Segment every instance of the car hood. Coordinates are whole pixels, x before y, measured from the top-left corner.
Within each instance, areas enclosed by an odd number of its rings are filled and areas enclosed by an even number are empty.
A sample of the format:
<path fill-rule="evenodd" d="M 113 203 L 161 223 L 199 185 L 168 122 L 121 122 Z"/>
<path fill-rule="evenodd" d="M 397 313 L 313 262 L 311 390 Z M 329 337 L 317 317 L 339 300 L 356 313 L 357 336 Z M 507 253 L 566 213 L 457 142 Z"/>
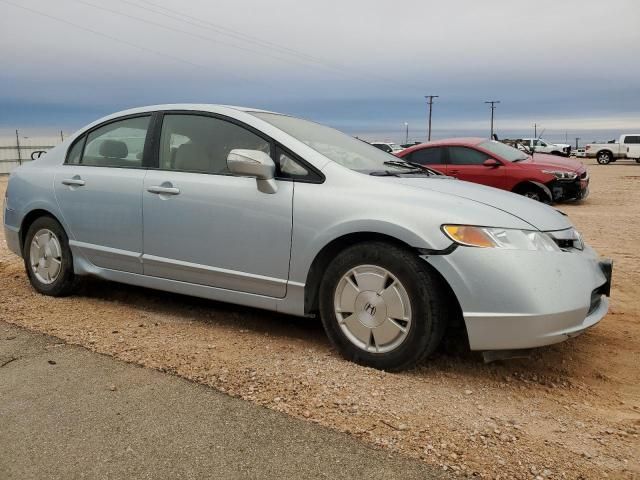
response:
<path fill-rule="evenodd" d="M 582 162 L 572 159 L 555 155 L 540 154 L 536 153 L 534 156 L 516 163 L 522 165 L 529 165 L 542 168 L 556 168 L 560 167 L 567 170 L 575 171 L 579 171 L 584 169 Z"/>
<path fill-rule="evenodd" d="M 382 180 L 390 182 L 396 182 L 404 185 L 459 197 L 489 206 L 514 216 L 541 231 L 550 231 L 566 229 L 572 226 L 567 216 L 551 206 L 535 201 L 520 195 L 490 187 L 446 177 L 433 178 L 417 177 L 378 177 Z M 479 220 L 477 224 L 483 224 Z"/>

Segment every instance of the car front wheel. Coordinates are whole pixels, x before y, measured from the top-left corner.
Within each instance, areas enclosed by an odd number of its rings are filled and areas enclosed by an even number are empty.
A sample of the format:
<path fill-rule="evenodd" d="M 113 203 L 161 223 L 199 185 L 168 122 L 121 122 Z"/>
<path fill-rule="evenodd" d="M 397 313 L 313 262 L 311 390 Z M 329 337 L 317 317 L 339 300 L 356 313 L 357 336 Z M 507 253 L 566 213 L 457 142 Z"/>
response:
<path fill-rule="evenodd" d="M 31 284 L 40 293 L 52 296 L 64 296 L 70 294 L 75 286 L 76 280 L 73 270 L 73 264 L 72 255 L 68 245 L 68 239 L 61 225 L 54 219 L 48 216 L 44 216 L 35 220 L 27 231 L 23 248 L 23 255 L 26 271 Z"/>
<path fill-rule="evenodd" d="M 341 354 L 351 361 L 376 368 L 387 370 L 400 370 L 412 367 L 433 353 L 441 341 L 446 324 L 449 298 L 440 278 L 412 252 L 393 245 L 381 242 L 369 242 L 351 246 L 338 254 L 325 273 L 320 290 L 320 306 L 322 321 L 329 338 Z"/>

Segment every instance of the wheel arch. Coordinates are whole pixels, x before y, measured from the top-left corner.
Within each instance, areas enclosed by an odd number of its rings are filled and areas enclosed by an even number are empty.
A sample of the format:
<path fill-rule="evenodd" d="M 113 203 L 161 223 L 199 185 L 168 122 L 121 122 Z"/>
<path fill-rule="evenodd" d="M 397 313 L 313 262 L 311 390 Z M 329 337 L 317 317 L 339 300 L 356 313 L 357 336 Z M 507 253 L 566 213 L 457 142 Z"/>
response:
<path fill-rule="evenodd" d="M 547 198 L 549 202 L 553 202 L 553 195 L 550 189 L 543 183 L 531 180 L 525 180 L 518 183 L 512 190 L 512 192 L 517 194 L 521 194 L 530 188 L 534 188 L 542 192 Z"/>
<path fill-rule="evenodd" d="M 304 299 L 304 314 L 312 314 L 319 311 L 319 290 L 327 267 L 335 256 L 345 249 L 355 244 L 373 241 L 381 241 L 415 253 L 417 255 L 424 254 L 421 250 L 395 237 L 382 233 L 361 231 L 343 235 L 332 240 L 323 247 L 315 257 L 310 266 L 305 284 Z M 437 275 L 450 296 L 449 300 L 455 304 L 455 310 L 461 314 L 457 316 L 462 320 L 460 303 L 449 283 L 438 270 L 424 261 L 425 268 L 429 269 Z"/>
<path fill-rule="evenodd" d="M 21 253 L 23 253 L 25 238 L 28 231 L 31 225 L 39 218 L 46 216 L 50 217 L 57 221 L 61 225 L 64 231 L 64 227 L 62 223 L 53 213 L 48 210 L 40 208 L 35 208 L 27 213 L 23 218 L 20 225 L 19 235 L 19 239 L 20 243 Z"/>

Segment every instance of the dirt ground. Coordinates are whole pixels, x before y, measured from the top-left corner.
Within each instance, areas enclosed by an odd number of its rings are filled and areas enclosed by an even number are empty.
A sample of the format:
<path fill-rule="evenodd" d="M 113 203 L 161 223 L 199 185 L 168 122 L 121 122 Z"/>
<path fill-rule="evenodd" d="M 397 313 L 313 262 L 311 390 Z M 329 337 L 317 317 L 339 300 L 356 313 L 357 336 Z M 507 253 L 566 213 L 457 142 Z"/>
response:
<path fill-rule="evenodd" d="M 476 354 L 447 348 L 425 365 L 409 372 L 392 374 L 361 367 L 343 360 L 329 345 L 318 320 L 301 319 L 220 303 L 89 279 L 74 297 L 55 299 L 36 294 L 29 285 L 21 261 L 0 244 L 0 319 L 131 362 L 179 375 L 278 411 L 348 433 L 364 441 L 390 451 L 416 457 L 456 475 L 489 478 L 640 478 L 640 263 L 636 249 L 640 233 L 640 165 L 620 163 L 606 166 L 590 165 L 591 195 L 582 203 L 558 206 L 569 215 L 592 247 L 615 260 L 611 313 L 588 333 L 561 344 L 537 350 L 532 358 L 484 364 Z M 0 194 L 6 186 L 6 177 L 0 180 Z"/>

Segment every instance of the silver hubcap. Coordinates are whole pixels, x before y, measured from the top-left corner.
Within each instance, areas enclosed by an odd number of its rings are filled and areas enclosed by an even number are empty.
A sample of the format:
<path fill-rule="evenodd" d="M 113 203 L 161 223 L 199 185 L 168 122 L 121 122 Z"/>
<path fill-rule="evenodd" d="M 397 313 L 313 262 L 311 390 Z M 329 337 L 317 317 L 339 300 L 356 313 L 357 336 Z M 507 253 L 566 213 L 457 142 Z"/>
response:
<path fill-rule="evenodd" d="M 38 281 L 44 284 L 51 284 L 57 279 L 60 273 L 62 261 L 60 243 L 56 235 L 51 231 L 47 229 L 41 229 L 34 235 L 30 248 L 30 254 L 29 258 L 32 271 Z"/>
<path fill-rule="evenodd" d="M 601 154 L 598 158 L 598 160 L 601 162 L 599 163 L 604 163 L 608 162 L 608 155 L 604 154 Z"/>
<path fill-rule="evenodd" d="M 355 345 L 363 350 L 374 353 L 385 353 L 395 349 L 404 341 L 410 330 L 412 319 L 409 297 L 405 288 L 391 273 L 382 267 L 371 265 L 363 265 L 351 269 L 341 278 L 335 291 L 334 306 L 339 325 L 346 337 Z"/>

